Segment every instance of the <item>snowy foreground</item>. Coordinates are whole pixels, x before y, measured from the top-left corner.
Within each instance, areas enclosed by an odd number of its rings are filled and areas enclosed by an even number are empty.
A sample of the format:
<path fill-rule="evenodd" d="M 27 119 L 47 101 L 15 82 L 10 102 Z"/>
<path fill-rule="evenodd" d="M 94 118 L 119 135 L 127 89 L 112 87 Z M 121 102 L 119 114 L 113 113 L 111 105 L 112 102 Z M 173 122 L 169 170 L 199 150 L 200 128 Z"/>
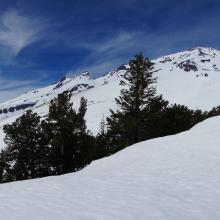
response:
<path fill-rule="evenodd" d="M 220 219 L 220 211 L 219 207 L 220 201 L 220 117 L 216 117 L 199 124 L 189 131 L 177 135 L 160 138 L 155 139 L 136 144 L 110 157 L 96 161 L 83 170 L 77 173 L 60 176 L 0 185 L 0 213 L 1 219 L 8 220 L 69 220 L 78 219 L 82 220 L 103 219 L 107 220 L 152 219 L 184 220 L 193 219 L 205 220 L 209 219 Z"/>

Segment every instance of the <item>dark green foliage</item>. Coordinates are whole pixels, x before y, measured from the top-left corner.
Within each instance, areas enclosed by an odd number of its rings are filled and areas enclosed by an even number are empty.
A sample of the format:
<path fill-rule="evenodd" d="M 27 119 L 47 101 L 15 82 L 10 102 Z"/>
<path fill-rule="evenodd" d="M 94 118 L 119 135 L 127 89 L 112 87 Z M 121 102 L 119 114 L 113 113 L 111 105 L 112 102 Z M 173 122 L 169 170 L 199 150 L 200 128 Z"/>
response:
<path fill-rule="evenodd" d="M 51 101 L 49 108 L 49 114 L 47 119 L 40 122 L 40 117 L 36 114 L 29 110 L 10 125 L 4 125 L 4 132 L 6 133 L 5 140 L 7 148 L 0 153 L 0 182 L 5 182 L 17 180 L 21 180 L 65 173 L 79 170 L 91 162 L 94 156 L 95 142 L 95 138 L 87 132 L 85 117 L 87 106 L 87 100 L 82 97 L 78 113 L 72 107 L 72 103 L 70 103 L 71 94 L 69 92 L 65 92 L 58 95 L 58 97 Z"/>
<path fill-rule="evenodd" d="M 199 122 L 211 116 L 220 115 L 220 107 L 214 108 L 209 112 L 203 112 L 200 110 L 192 110 L 185 106 L 175 104 L 170 106 L 167 100 L 166 102 L 161 95 L 156 95 L 156 88 L 153 86 L 156 81 L 152 74 L 153 65 L 149 60 L 144 58 L 141 54 L 135 56 L 135 59 L 129 62 L 130 67 L 126 73 L 121 84 L 126 86 L 126 88 L 121 90 L 121 96 L 115 100 L 120 110 L 115 112 L 111 110 L 110 118 L 109 116 L 107 119 L 108 132 L 102 137 L 102 142 L 107 145 L 107 155 L 111 154 L 125 147 L 143 140 L 169 135 L 175 134 L 189 129 Z"/>
<path fill-rule="evenodd" d="M 193 110 L 188 109 L 188 107 L 182 105 L 178 105 L 174 104 L 174 105 L 168 108 L 167 109 L 165 115 L 165 125 L 166 131 L 164 128 L 164 135 L 169 134 L 174 134 L 182 131 L 187 130 L 193 126 Z"/>
<path fill-rule="evenodd" d="M 157 137 L 159 136 L 163 136 L 163 133 L 165 128 L 165 124 L 166 116 L 165 116 L 168 106 L 168 101 L 166 101 L 161 97 L 163 96 L 159 96 L 153 100 L 145 111 L 142 112 L 144 116 L 144 140 Z"/>
<path fill-rule="evenodd" d="M 43 176 L 48 175 L 48 167 L 47 160 L 45 160 L 43 155 L 48 155 L 48 149 L 46 145 L 45 146 L 43 140 L 45 135 L 41 132 L 40 121 L 40 117 L 36 113 L 32 113 L 29 109 L 25 114 L 18 118 L 15 122 L 10 125 L 5 125 L 3 129 L 6 134 L 5 139 L 5 143 L 7 144 L 7 148 L 1 153 L 1 163 L 4 165 L 2 181 L 16 180 L 20 180 L 34 178 Z"/>
<path fill-rule="evenodd" d="M 124 75 L 124 79 L 121 84 L 127 87 L 121 90 L 121 95 L 116 99 L 116 103 L 120 109 L 120 112 L 119 110 L 115 112 L 111 110 L 111 115 L 107 118 L 108 128 L 108 133 L 109 143 L 113 152 L 117 151 L 124 147 L 140 141 L 144 140 L 148 137 L 152 136 L 149 127 L 147 127 L 150 115 L 153 117 L 160 117 L 158 113 L 167 105 L 167 102 L 163 100 L 162 96 L 156 96 L 156 89 L 154 85 L 156 82 L 156 78 L 153 77 L 153 63 L 148 60 L 144 58 L 142 54 L 137 54 L 134 59 L 129 62 L 130 67 Z"/>
<path fill-rule="evenodd" d="M 135 56 L 135 59 L 131 60 L 129 63 L 130 68 L 127 71 L 124 76 L 124 80 L 121 81 L 121 84 L 128 87 L 129 88 L 123 89 L 121 90 L 121 94 L 118 99 L 116 97 L 116 102 L 123 112 L 128 113 L 139 114 L 140 111 L 146 109 L 151 100 L 155 98 L 156 88 L 152 85 L 156 82 L 156 78 L 153 78 L 152 74 L 153 64 L 149 60 L 144 58 L 142 54 L 139 54 Z"/>
<path fill-rule="evenodd" d="M 158 135 L 161 136 L 169 135 L 179 133 L 181 132 L 189 129 L 199 122 L 200 122 L 207 118 L 206 113 L 201 111 L 202 110 L 192 110 L 187 107 L 183 105 L 179 105 L 175 104 L 166 108 L 163 117 L 161 121 L 162 133 Z"/>
<path fill-rule="evenodd" d="M 10 125 L 4 126 L 6 148 L 0 152 L 0 183 L 11 181 L 27 179 L 66 173 L 80 170 L 93 160 L 102 158 L 110 155 L 132 144 L 145 140 L 162 136 L 175 134 L 189 129 L 196 124 L 209 117 L 220 115 L 220 106 L 214 108 L 208 112 L 203 112 L 200 110 L 192 110 L 183 105 L 169 105 L 168 101 L 164 100 L 162 95 L 156 95 L 156 78 L 153 77 L 153 64 L 149 60 L 144 58 L 142 54 L 137 54 L 134 59 L 129 62 L 130 67 L 127 71 L 121 84 L 125 86 L 120 95 L 116 100 L 119 110 L 115 111 L 111 110 L 110 115 L 106 120 L 103 115 L 99 134 L 95 137 L 90 134 L 86 126 L 85 116 L 87 109 L 87 100 L 84 98 L 81 99 L 78 111 L 73 109 L 73 105 L 70 101 L 71 97 L 71 93 L 67 91 L 60 94 L 50 102 L 48 117 L 44 120 L 40 121 L 40 117 L 35 113 L 29 110 Z"/>
<path fill-rule="evenodd" d="M 124 80 L 120 83 L 128 88 L 122 89 L 121 94 L 116 100 L 116 104 L 118 105 L 121 110 L 121 113 L 117 112 L 118 113 L 111 112 L 113 117 L 117 120 L 117 117 L 122 118 L 122 131 L 123 135 L 127 137 L 127 144 L 131 144 L 143 140 L 143 134 L 142 134 L 144 122 L 143 121 L 145 116 L 141 113 L 146 110 L 147 111 L 150 104 L 157 98 L 156 94 L 156 90 L 154 86 L 156 79 L 152 75 L 153 64 L 149 60 L 144 58 L 142 54 L 135 55 L 135 58 L 128 63 L 130 67 L 124 76 Z M 108 120 L 109 125 L 112 124 L 110 118 Z"/>
<path fill-rule="evenodd" d="M 5 171 L 6 170 L 8 170 L 7 161 L 6 154 L 5 156 L 5 151 L 2 150 L 0 154 L 0 183 L 5 182 L 6 182 L 6 178 L 7 174 Z"/>
<path fill-rule="evenodd" d="M 220 106 L 216 106 L 218 107 L 211 108 L 213 109 L 211 110 L 207 113 L 208 117 L 211 117 L 220 115 Z"/>
<path fill-rule="evenodd" d="M 58 97 L 51 101 L 49 108 L 49 113 L 47 121 L 44 122 L 46 128 L 46 123 L 49 130 L 49 136 L 52 137 L 50 141 L 51 149 L 51 153 L 50 158 L 53 169 L 53 174 L 60 174 L 75 171 L 81 168 L 90 162 L 91 160 L 90 156 L 93 149 L 93 138 L 89 134 L 86 128 L 86 125 L 84 117 L 86 112 L 87 101 L 83 98 L 81 100 L 79 110 L 77 113 L 72 107 L 72 103 L 70 102 L 71 94 L 72 93 L 66 92 L 58 95 Z"/>
<path fill-rule="evenodd" d="M 58 95 L 59 96 L 50 102 L 48 119 L 47 120 L 48 125 L 46 126 L 50 128 L 49 135 L 52 137 L 50 141 L 51 148 L 51 152 L 50 157 L 53 174 L 60 174 L 71 171 L 73 166 L 73 161 L 72 159 L 73 155 L 73 151 L 74 139 L 73 135 L 74 123 L 76 123 L 76 112 L 73 110 L 72 105 L 69 101 L 71 97 L 71 93 L 65 92 Z"/>
<path fill-rule="evenodd" d="M 100 131 L 96 137 L 96 140 L 94 154 L 93 159 L 99 159 L 110 155 L 110 152 L 108 148 L 108 141 L 107 137 L 106 122 L 104 116 L 103 117 L 100 126 Z"/>

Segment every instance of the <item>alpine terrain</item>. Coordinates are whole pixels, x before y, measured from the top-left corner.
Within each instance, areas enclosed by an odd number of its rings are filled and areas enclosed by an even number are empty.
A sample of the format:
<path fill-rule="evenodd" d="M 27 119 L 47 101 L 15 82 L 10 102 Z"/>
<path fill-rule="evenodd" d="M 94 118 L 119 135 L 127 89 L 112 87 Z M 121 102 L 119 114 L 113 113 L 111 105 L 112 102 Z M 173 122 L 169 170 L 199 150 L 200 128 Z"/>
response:
<path fill-rule="evenodd" d="M 59 220 L 80 219 L 112 219 L 116 220 L 143 219 L 167 219 L 171 220 L 178 219 L 182 220 L 189 219 L 220 219 L 220 212 L 218 205 L 220 201 L 220 174 L 219 170 L 220 164 L 220 116 L 208 119 L 198 124 L 188 131 L 174 135 L 153 139 L 135 144 L 111 156 L 93 162 L 81 171 L 64 175 L 10 183 L 0 185 L 0 195 L 1 201 L 0 208 L 1 218 L 9 220 L 22 219 L 44 220 L 49 219 Z M 64 91 L 72 91 L 71 100 L 75 108 L 79 106 L 81 96 L 88 100 L 88 107 L 86 118 L 88 128 L 94 135 L 99 132 L 101 119 L 110 114 L 110 109 L 116 110 L 115 98 L 119 96 L 121 88 L 120 82 L 129 65 L 125 64 L 99 78 L 93 79 L 88 71 L 76 76 L 70 73 L 54 84 L 25 93 L 18 97 L 0 104 L 0 149 L 5 147 L 4 140 L 3 125 L 12 123 L 27 110 L 31 109 L 43 118 L 47 117 L 50 101 Z M 157 92 L 171 103 L 183 104 L 193 109 L 211 110 L 215 106 L 220 105 L 220 51 L 212 48 L 197 47 L 181 52 L 161 57 L 152 61 L 155 65 L 153 70 L 157 80 Z"/>
<path fill-rule="evenodd" d="M 171 103 L 183 104 L 193 109 L 211 110 L 211 108 L 220 104 L 220 99 L 219 95 L 220 87 L 220 51 L 210 48 L 197 47 L 181 52 L 161 57 L 151 62 L 155 62 L 154 69 L 154 74 L 157 78 L 157 92 Z M 66 75 L 58 82 L 52 85 L 34 90 L 26 93 L 13 99 L 0 104 L 0 127 L 13 121 L 28 109 L 32 109 L 43 117 L 47 115 L 48 111 L 49 102 L 60 93 L 64 91 L 72 91 L 72 101 L 75 107 L 79 107 L 79 101 L 82 96 L 88 100 L 88 110 L 86 116 L 88 129 L 95 133 L 99 132 L 100 124 L 102 118 L 108 116 L 110 108 L 116 109 L 114 98 L 118 97 L 122 87 L 119 85 L 123 75 L 128 67 L 128 65 L 122 65 L 116 69 L 96 79 L 92 79 L 89 72 L 85 72 L 77 76 L 70 76 L 71 74 Z M 0 146 L 5 146 L 1 138 Z M 2 135 L 2 129 L 0 132 Z"/>

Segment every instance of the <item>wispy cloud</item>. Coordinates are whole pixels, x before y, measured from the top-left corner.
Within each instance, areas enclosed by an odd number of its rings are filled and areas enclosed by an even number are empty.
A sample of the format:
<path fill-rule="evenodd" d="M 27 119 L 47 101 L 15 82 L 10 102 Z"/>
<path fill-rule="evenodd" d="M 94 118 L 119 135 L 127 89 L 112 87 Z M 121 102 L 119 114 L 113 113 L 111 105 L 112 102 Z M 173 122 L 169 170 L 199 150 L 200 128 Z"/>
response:
<path fill-rule="evenodd" d="M 36 86 L 39 86 L 40 82 L 45 76 L 45 72 L 36 71 L 30 69 L 30 61 L 22 64 L 15 57 L 25 48 L 38 41 L 43 39 L 45 30 L 47 26 L 47 22 L 41 18 L 28 16 L 23 14 L 19 11 L 15 9 L 10 9 L 1 14 L 0 19 L 0 102 L 7 100 L 16 96 L 28 90 L 36 88 Z M 30 72 L 30 75 L 37 76 L 39 78 L 30 80 L 31 76 L 29 79 L 23 80 L 22 76 L 25 72 Z M 25 68 L 29 68 L 27 71 Z"/>
<path fill-rule="evenodd" d="M 81 44 L 81 47 L 89 49 L 91 51 L 90 53 L 83 62 L 85 65 L 75 71 L 76 72 L 87 70 L 94 74 L 96 76 L 111 70 L 124 63 L 127 62 L 130 57 L 131 59 L 133 55 L 141 51 L 145 52 L 148 47 L 146 43 L 146 38 L 150 38 L 154 36 L 145 34 L 141 32 L 127 32 L 123 31 L 110 38 L 106 40 L 91 43 Z"/>
<path fill-rule="evenodd" d="M 191 47 L 202 46 L 206 46 L 217 47 L 212 45 L 212 41 L 216 42 L 220 32 L 216 25 L 209 25 L 210 23 L 215 24 L 213 21 L 213 17 L 205 20 L 202 19 L 198 22 L 193 23 L 192 25 L 183 29 L 179 28 L 175 28 L 167 25 L 166 28 L 149 32 L 144 30 L 130 32 L 122 31 L 110 37 L 106 40 L 92 41 L 88 43 L 78 43 L 82 48 L 86 48 L 91 51 L 88 56 L 80 63 L 82 67 L 75 70 L 74 72 L 78 73 L 81 71 L 87 70 L 96 76 L 97 76 L 111 70 L 124 63 L 128 61 L 128 59 L 133 57 L 134 54 L 142 51 L 147 57 L 154 58 L 187 49 Z"/>
<path fill-rule="evenodd" d="M 25 92 L 35 88 L 34 83 L 33 81 L 29 80 L 18 80 L 8 79 L 3 76 L 0 73 L 0 102 L 2 102 L 17 96 Z"/>
<path fill-rule="evenodd" d="M 20 11 L 13 9 L 6 11 L 0 15 L 0 67 L 6 63 L 5 67 L 4 77 L 0 79 L 4 83 L 0 85 L 2 88 L 0 95 L 6 93 L 18 86 L 16 90 L 21 92 L 23 88 L 33 87 L 33 85 L 43 73 L 33 74 L 33 71 L 46 67 L 51 78 L 59 75 L 58 73 L 54 74 L 55 71 L 67 71 L 72 67 L 72 73 L 79 73 L 88 69 L 95 77 L 112 70 L 122 64 L 127 62 L 136 53 L 141 51 L 147 56 L 154 58 L 185 49 L 196 46 L 211 46 L 216 47 L 220 32 L 218 28 L 219 13 L 208 13 L 208 11 L 201 10 L 201 6 L 206 0 L 195 1 L 195 3 L 189 0 L 177 5 L 174 0 L 163 1 L 157 0 L 119 0 L 114 2 L 103 3 L 91 10 L 86 2 L 80 10 L 71 8 L 71 12 L 64 14 L 64 16 L 57 12 L 53 18 L 49 12 L 47 21 L 41 17 L 35 17 L 29 14 L 25 14 Z M 7 75 L 14 79 L 19 79 L 19 75 L 31 79 L 35 78 L 35 82 L 26 81 L 24 85 L 18 80 L 9 80 Z M 132 19 L 141 21 L 137 23 L 130 21 L 128 14 Z M 110 11 L 115 13 L 108 13 L 101 8 L 104 7 Z M 31 45 L 39 40 L 40 44 Z M 86 6 L 89 13 L 85 13 Z M 206 16 L 200 15 L 202 11 Z M 189 16 L 193 11 L 193 17 Z M 53 65 L 59 63 L 60 61 L 61 65 Z M 47 53 L 49 57 L 45 59 Z M 209 44 L 213 42 L 216 44 Z"/>
<path fill-rule="evenodd" d="M 24 48 L 33 43 L 37 41 L 42 37 L 42 33 L 44 29 L 44 25 L 42 21 L 38 18 L 31 18 L 24 15 L 23 15 L 16 10 L 14 8 L 3 13 L 1 17 L 0 18 L 0 43 L 1 47 L 5 47 L 7 51 L 11 56 L 15 56 Z"/>

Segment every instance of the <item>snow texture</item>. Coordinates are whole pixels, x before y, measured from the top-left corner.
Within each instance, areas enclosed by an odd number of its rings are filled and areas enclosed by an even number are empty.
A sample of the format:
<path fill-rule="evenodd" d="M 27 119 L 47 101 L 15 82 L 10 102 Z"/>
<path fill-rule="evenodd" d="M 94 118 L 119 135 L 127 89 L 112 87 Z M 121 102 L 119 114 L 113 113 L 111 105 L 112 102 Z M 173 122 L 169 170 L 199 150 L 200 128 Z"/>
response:
<path fill-rule="evenodd" d="M 173 220 L 215 220 L 220 219 L 220 174 L 219 170 L 220 164 L 220 117 L 213 117 L 199 124 L 190 130 L 181 134 L 154 139 L 136 144 L 125 149 L 112 156 L 95 161 L 81 171 L 66 175 L 4 184 L 0 186 L 0 213 L 1 219 L 8 220 L 74 220 L 139 220 L 154 219 L 162 220 L 166 219 Z M 211 48 L 194 48 L 190 50 L 155 59 L 155 74 L 158 78 L 157 90 L 172 103 L 184 104 L 192 108 L 200 108 L 206 111 L 220 104 L 220 52 Z M 109 108 L 116 109 L 114 98 L 120 94 L 120 88 L 119 83 L 128 66 L 126 65 L 97 79 L 92 79 L 87 72 L 75 77 L 65 77 L 55 84 L 50 86 L 26 93 L 16 98 L 0 104 L 0 147 L 4 147 L 2 128 L 4 124 L 11 123 L 28 109 L 32 109 L 43 117 L 47 116 L 49 101 L 65 90 L 73 91 L 72 100 L 75 107 L 79 107 L 79 101 L 82 96 L 88 99 L 88 111 L 86 115 L 88 127 L 94 134 L 98 132 L 101 119 L 109 114 Z"/>
<path fill-rule="evenodd" d="M 1 219 L 10 220 L 46 220 L 50 219 L 57 220 L 70 220 L 74 219 L 85 220 L 144 220 L 148 219 L 155 220 L 162 220 L 166 219 L 173 220 L 208 220 L 220 219 L 220 211 L 219 207 L 220 201 L 220 174 L 219 170 L 220 164 L 220 141 L 219 137 L 220 129 L 220 117 L 215 117 L 207 120 L 197 125 L 192 129 L 186 132 L 176 135 L 159 138 L 139 143 L 129 147 L 112 156 L 95 161 L 84 169 L 76 173 L 53 177 L 49 177 L 35 180 L 31 180 L 0 185 L 0 207 Z"/>

